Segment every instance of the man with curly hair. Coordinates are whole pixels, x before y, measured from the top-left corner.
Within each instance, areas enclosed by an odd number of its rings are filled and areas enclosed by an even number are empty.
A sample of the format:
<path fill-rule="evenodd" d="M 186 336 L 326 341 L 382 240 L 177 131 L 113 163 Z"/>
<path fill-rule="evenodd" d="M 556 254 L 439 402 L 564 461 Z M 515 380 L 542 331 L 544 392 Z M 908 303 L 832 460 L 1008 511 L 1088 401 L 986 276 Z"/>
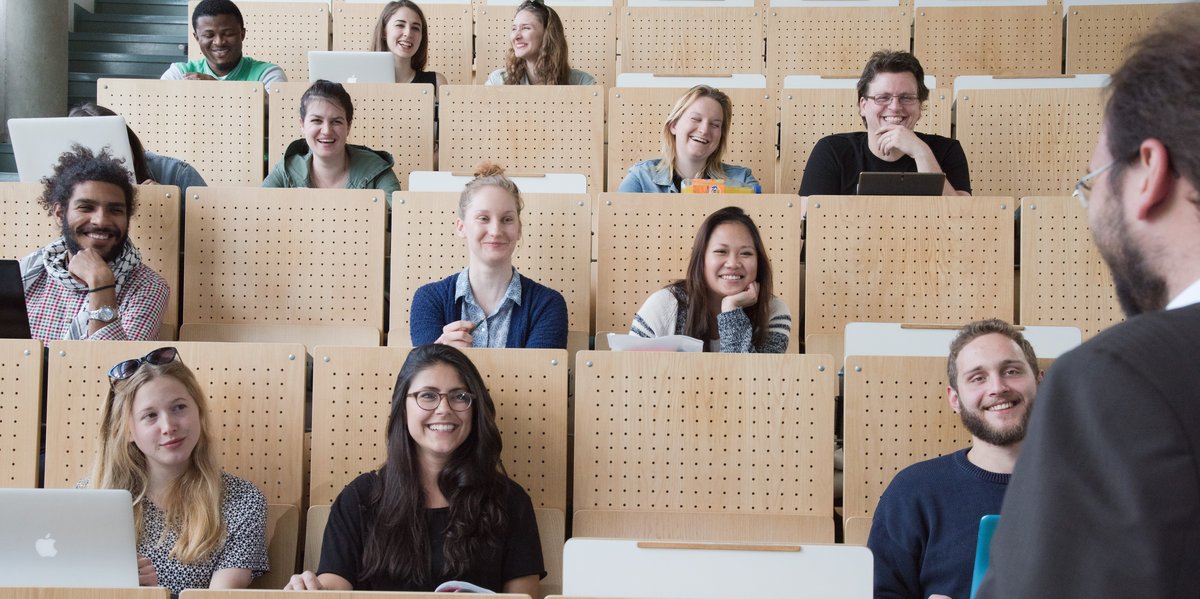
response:
<path fill-rule="evenodd" d="M 22 259 L 20 264 L 32 337 L 47 343 L 56 339 L 132 340 L 154 339 L 157 335 L 169 294 L 167 281 L 141 262 L 141 256 L 128 237 L 129 222 L 136 208 L 135 191 L 122 161 L 102 151 L 97 155 L 87 148 L 77 145 L 61 156 L 52 176 L 42 179 L 46 189 L 39 199 L 40 204 L 61 223 L 62 237 Z"/>

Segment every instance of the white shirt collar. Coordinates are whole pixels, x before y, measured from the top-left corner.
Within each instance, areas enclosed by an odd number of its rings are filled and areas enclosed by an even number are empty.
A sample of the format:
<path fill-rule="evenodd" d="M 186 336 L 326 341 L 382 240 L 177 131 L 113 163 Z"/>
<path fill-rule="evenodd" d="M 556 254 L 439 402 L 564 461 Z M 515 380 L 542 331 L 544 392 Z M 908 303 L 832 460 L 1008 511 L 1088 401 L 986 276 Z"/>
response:
<path fill-rule="evenodd" d="M 1196 280 L 1168 303 L 1165 309 L 1170 310 L 1184 307 L 1200 303 L 1200 280 Z"/>

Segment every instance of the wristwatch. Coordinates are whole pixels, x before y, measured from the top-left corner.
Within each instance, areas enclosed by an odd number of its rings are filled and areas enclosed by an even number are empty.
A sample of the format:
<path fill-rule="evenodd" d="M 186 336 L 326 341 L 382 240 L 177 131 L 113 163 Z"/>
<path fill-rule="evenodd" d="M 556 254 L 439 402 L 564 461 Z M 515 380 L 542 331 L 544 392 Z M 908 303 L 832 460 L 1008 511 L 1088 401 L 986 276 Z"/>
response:
<path fill-rule="evenodd" d="M 96 310 L 88 311 L 89 320 L 97 320 L 106 324 L 115 321 L 118 315 L 117 310 L 110 306 L 106 305 Z"/>

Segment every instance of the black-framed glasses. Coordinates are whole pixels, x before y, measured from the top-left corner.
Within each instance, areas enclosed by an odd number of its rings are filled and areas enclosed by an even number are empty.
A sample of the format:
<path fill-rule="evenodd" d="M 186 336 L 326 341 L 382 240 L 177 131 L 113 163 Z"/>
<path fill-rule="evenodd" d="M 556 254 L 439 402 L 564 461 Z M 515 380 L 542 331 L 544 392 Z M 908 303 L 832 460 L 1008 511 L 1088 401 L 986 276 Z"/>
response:
<path fill-rule="evenodd" d="M 408 397 L 414 398 L 419 408 L 428 411 L 434 411 L 441 403 L 445 399 L 452 410 L 459 412 L 466 411 L 472 404 L 475 396 L 471 393 L 463 390 L 457 390 L 444 393 L 428 389 L 408 393 Z"/>
<path fill-rule="evenodd" d="M 1093 186 L 1095 178 L 1102 174 L 1114 166 L 1118 161 L 1114 159 L 1108 163 L 1094 171 L 1088 173 L 1079 179 L 1075 186 L 1072 194 L 1080 203 L 1086 211 L 1089 201 L 1088 194 L 1091 190 Z"/>
<path fill-rule="evenodd" d="M 153 350 L 140 358 L 125 360 L 115 365 L 107 371 L 112 385 L 117 381 L 126 379 L 134 375 L 143 364 L 164 365 L 178 358 L 178 350 L 173 347 L 164 347 Z"/>
<path fill-rule="evenodd" d="M 919 102 L 919 96 L 910 94 L 893 95 L 884 93 L 873 96 L 868 95 L 863 97 L 870 99 L 878 106 L 886 106 L 891 104 L 894 99 L 898 100 L 902 106 L 911 106 Z"/>

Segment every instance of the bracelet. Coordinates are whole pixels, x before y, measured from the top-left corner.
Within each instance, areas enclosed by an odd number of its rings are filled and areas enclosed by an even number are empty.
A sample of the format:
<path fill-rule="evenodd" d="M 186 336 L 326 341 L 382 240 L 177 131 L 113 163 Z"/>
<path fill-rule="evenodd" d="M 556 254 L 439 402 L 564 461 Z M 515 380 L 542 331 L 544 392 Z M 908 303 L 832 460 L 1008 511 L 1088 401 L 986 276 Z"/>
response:
<path fill-rule="evenodd" d="M 115 288 L 117 286 L 114 284 L 107 285 L 91 289 L 88 290 L 88 293 L 93 293 L 109 289 Z"/>

